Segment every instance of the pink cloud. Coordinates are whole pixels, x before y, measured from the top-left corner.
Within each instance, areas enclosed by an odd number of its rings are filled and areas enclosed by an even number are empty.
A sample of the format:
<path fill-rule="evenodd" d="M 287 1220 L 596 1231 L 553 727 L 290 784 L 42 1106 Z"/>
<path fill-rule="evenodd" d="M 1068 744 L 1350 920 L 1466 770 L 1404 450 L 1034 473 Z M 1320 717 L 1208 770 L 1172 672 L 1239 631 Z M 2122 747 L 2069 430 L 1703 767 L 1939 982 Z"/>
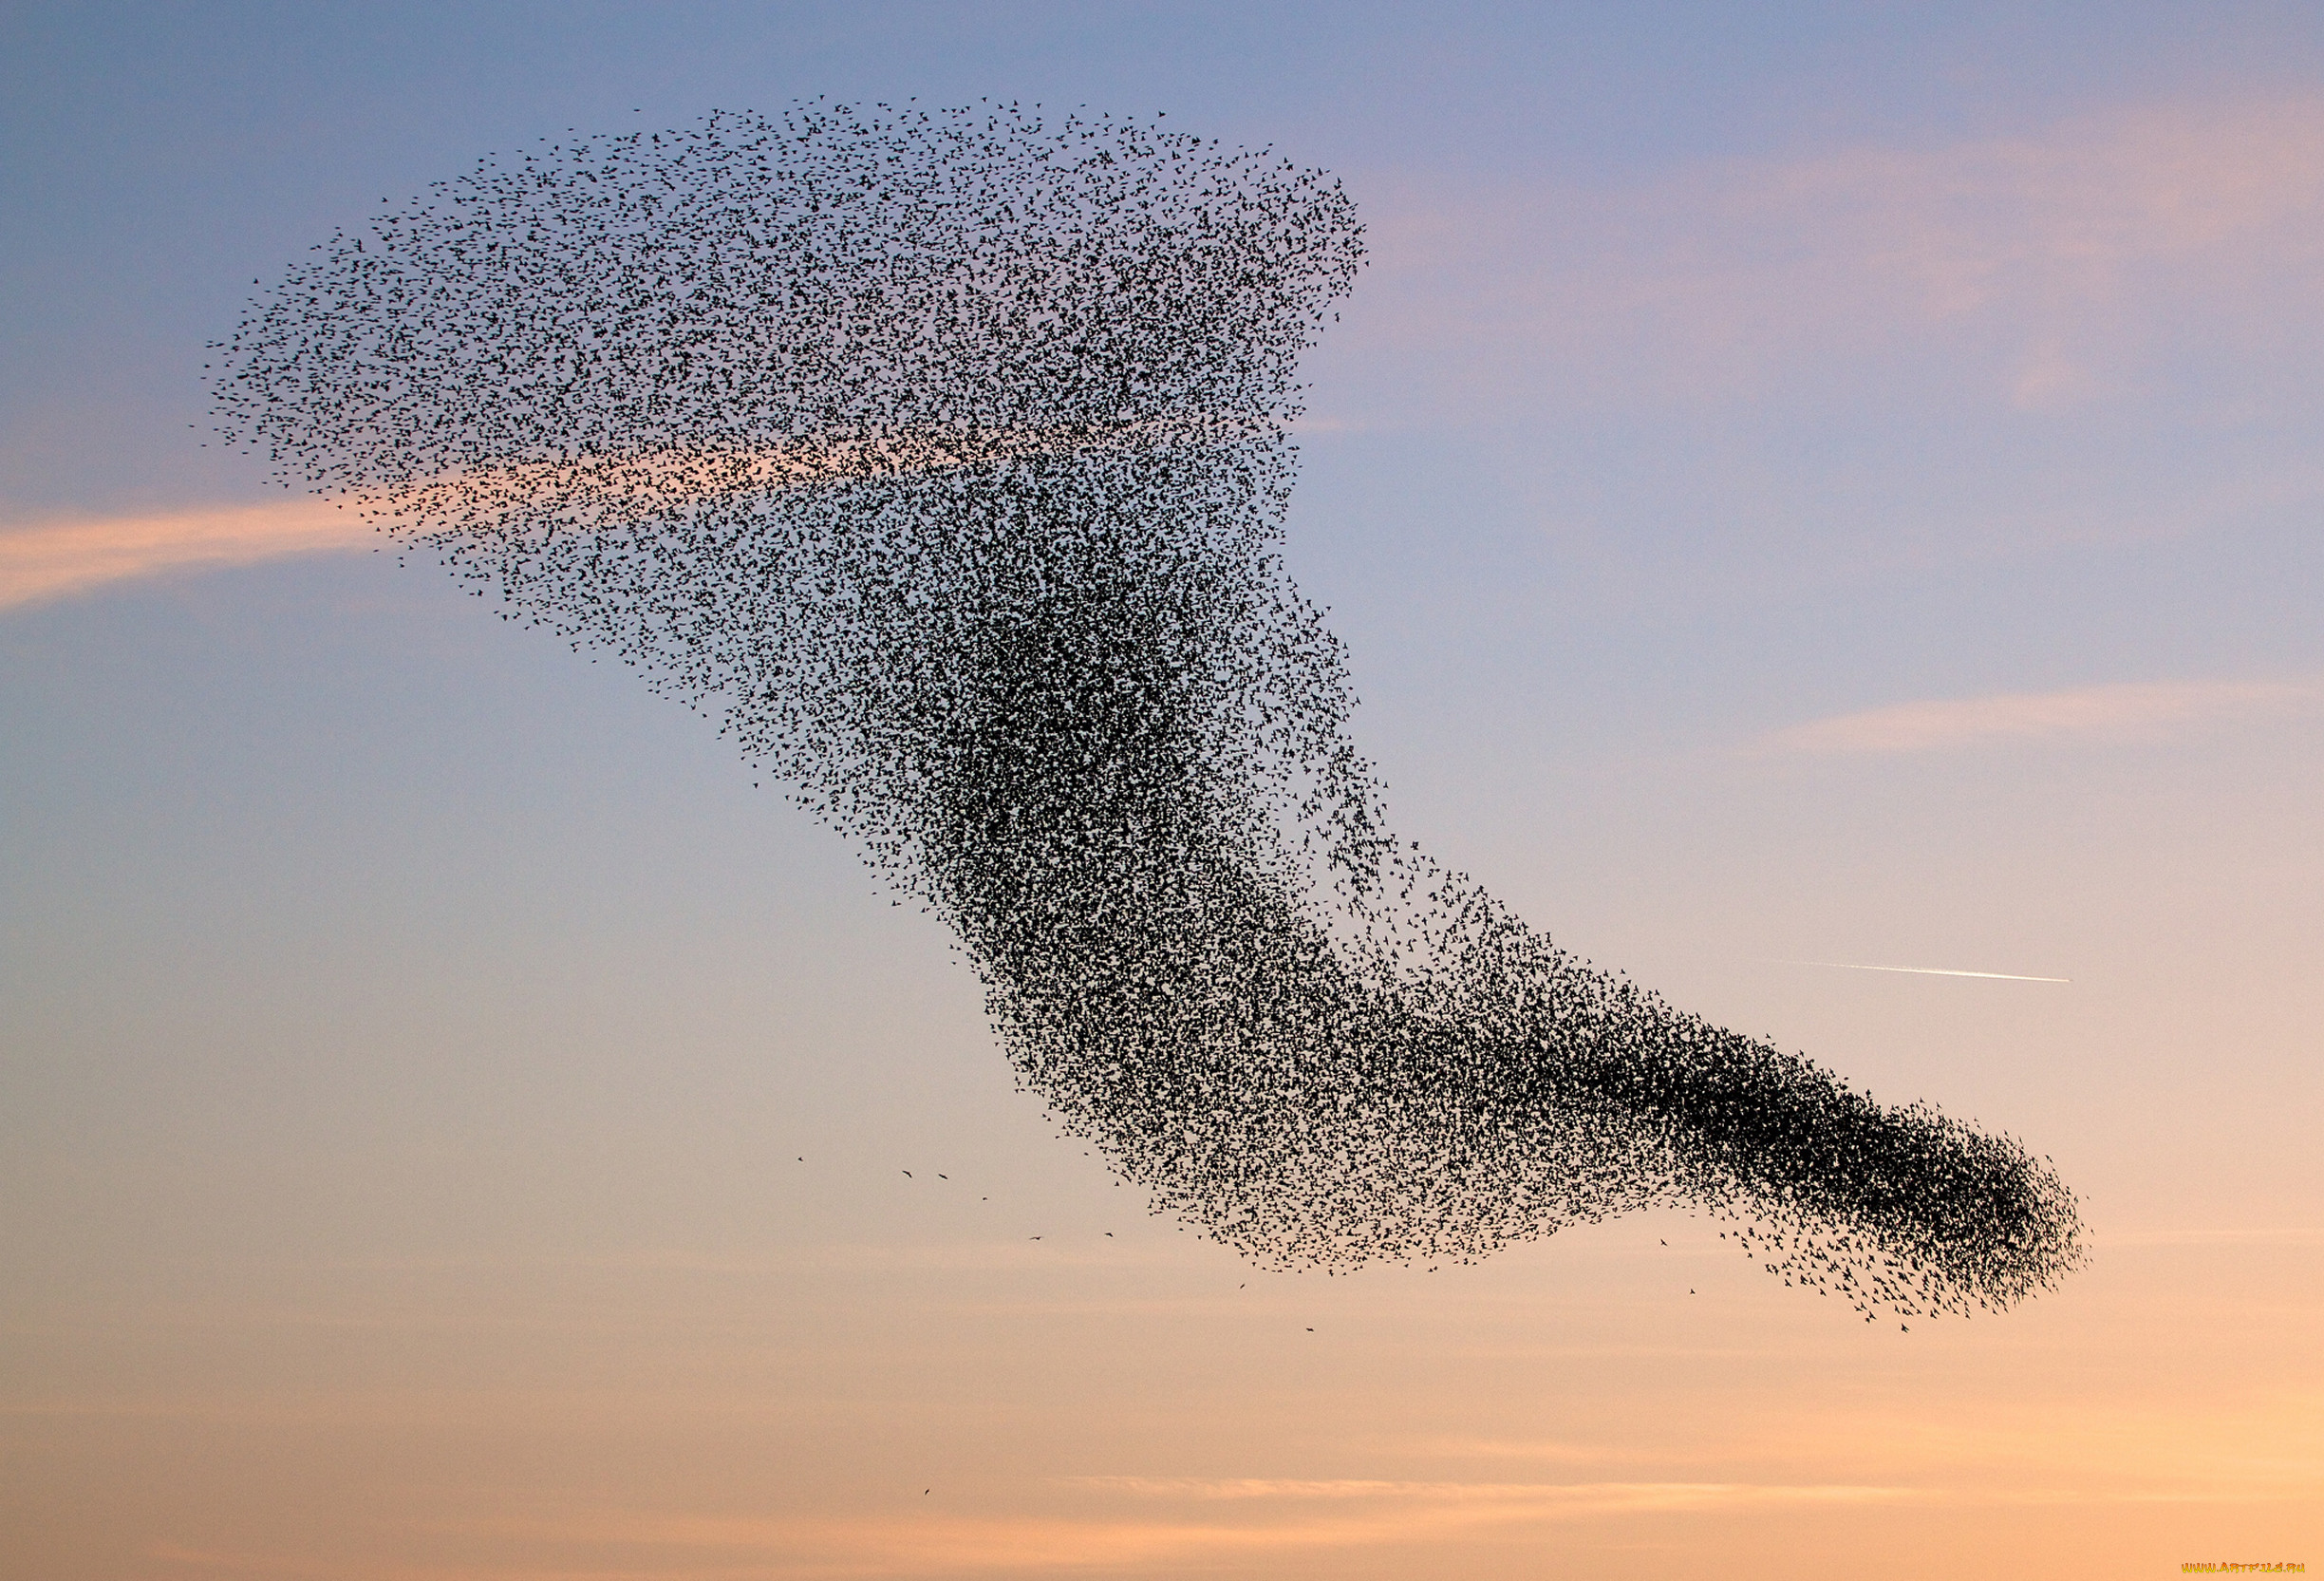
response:
<path fill-rule="evenodd" d="M 1146 442 L 1172 432 L 1160 424 L 1141 423 L 1106 427 L 996 429 L 970 438 L 952 432 L 899 431 L 875 440 L 805 441 L 780 446 L 649 450 L 562 461 L 498 463 L 336 501 L 308 496 L 259 506 L 203 509 L 0 530 L 0 610 L 59 597 L 121 580 L 188 569 L 245 564 L 289 555 L 352 549 L 379 542 L 379 523 L 486 519 L 542 501 L 613 516 L 841 476 L 942 470 L 995 456 Z"/>
<path fill-rule="evenodd" d="M 1703 401 L 1752 391 L 1810 361 L 1929 353 L 1952 361 L 1993 400 L 2034 410 L 2137 389 L 2162 348 L 2190 336 L 2306 367 L 2293 348 L 2324 346 L 2324 99 L 2155 106 L 2061 123 L 2033 137 L 1977 140 L 1932 149 L 1859 149 L 1784 161 L 1723 160 L 1612 189 L 1536 180 L 1466 189 L 1398 177 L 1361 183 L 1375 256 L 1335 355 L 1445 358 L 1444 398 L 1530 396 Z"/>
<path fill-rule="evenodd" d="M 2315 682 L 2127 683 L 2047 692 L 1910 702 L 1807 723 L 1773 733 L 1760 743 L 1762 750 L 1820 755 L 1918 753 L 2008 741 L 2149 740 L 2204 722 L 2280 712 L 2324 698 L 2324 686 Z"/>
<path fill-rule="evenodd" d="M 129 518 L 47 524 L 0 532 L 0 610 L 62 597 L 121 580 L 182 570 L 246 564 L 284 555 L 361 548 L 378 539 L 374 528 L 352 513 L 321 499 L 301 498 L 266 505 L 186 511 Z"/>

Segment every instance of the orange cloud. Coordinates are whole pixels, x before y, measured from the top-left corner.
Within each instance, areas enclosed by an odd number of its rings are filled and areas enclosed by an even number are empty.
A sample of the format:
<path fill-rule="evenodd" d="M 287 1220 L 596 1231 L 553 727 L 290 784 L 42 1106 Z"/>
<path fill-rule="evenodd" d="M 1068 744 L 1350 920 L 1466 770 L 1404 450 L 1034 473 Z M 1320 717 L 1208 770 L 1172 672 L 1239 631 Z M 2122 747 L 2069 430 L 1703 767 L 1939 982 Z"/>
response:
<path fill-rule="evenodd" d="M 290 555 L 350 550 L 377 540 L 376 529 L 354 514 L 319 499 L 301 498 L 266 505 L 204 510 L 37 526 L 0 533 L 0 610 L 58 598 L 120 580 L 182 570 L 245 564 Z"/>
<path fill-rule="evenodd" d="M 1011 1572 L 1212 1561 L 1233 1557 L 1425 1541 L 1482 1527 L 1644 1512 L 1918 1501 L 1928 1495 L 1902 1488 L 1709 1483 L 1491 1484 L 1097 1477 L 1066 1479 L 1088 1492 L 1201 1506 L 1234 1505 L 1233 1517 L 1189 1515 L 1180 1518 L 961 1517 L 921 1514 L 905 1519 L 721 1516 L 646 1513 L 490 1521 L 458 1528 L 472 1535 L 664 1555 L 633 1573 L 723 1573 L 720 1565 L 703 1566 L 702 1554 L 722 1553 L 756 1564 L 747 1573 L 900 1575 L 982 1571 Z"/>
<path fill-rule="evenodd" d="M 0 530 L 0 610 L 60 597 L 124 579 L 181 570 L 252 563 L 283 555 L 356 548 L 379 541 L 379 526 L 389 521 L 496 523 L 499 515 L 546 502 L 607 518 L 796 486 L 821 480 L 938 471 L 1006 457 L 1096 448 L 1201 443 L 1240 426 L 1236 418 L 1193 421 L 983 430 L 976 434 L 905 430 L 880 436 L 799 442 L 781 446 L 649 450 L 561 461 L 497 464 L 348 497 L 344 503 L 309 496 L 259 506 L 188 511 Z"/>

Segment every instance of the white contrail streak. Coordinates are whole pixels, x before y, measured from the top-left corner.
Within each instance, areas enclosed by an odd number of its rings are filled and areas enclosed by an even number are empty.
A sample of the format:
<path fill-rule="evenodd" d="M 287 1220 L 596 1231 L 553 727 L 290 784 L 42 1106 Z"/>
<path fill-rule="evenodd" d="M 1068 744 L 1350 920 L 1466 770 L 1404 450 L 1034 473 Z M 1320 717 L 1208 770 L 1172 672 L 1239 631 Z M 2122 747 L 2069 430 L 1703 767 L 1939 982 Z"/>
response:
<path fill-rule="evenodd" d="M 2071 984 L 2071 978 L 1954 969 L 1800 960 L 1781 960 L 1774 963 L 1827 968 L 1985 979 L 2063 984 Z"/>

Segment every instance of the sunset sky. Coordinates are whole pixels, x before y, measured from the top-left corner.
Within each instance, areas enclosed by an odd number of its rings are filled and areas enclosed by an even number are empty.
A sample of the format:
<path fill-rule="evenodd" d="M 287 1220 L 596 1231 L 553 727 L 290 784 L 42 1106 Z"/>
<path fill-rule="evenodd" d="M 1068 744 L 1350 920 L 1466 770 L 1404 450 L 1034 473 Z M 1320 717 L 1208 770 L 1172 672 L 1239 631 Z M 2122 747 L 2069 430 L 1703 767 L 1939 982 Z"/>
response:
<path fill-rule="evenodd" d="M 2188 1561 L 2324 1562 L 2324 14 L 2312 5 L 9 5 L 0 19 L 0 1574 L 61 1581 L 786 1581 L 795 1577 L 2165 1577 Z M 1396 823 L 1581 955 L 1869 1086 L 2019 1137 L 2081 1194 L 2092 1258 L 2058 1289 L 2007 1314 L 1883 1325 L 1760 1272 L 1698 1217 L 1625 1217 L 1439 1272 L 1266 1273 L 1149 1210 L 1017 1090 L 950 942 L 685 710 L 491 609 L 210 436 L 203 349 L 315 241 L 540 137 L 665 127 L 810 96 L 1167 111 L 1168 124 L 1332 170 L 1358 202 L 1371 261 L 1308 371 L 1287 562 L 1344 639 Z"/>

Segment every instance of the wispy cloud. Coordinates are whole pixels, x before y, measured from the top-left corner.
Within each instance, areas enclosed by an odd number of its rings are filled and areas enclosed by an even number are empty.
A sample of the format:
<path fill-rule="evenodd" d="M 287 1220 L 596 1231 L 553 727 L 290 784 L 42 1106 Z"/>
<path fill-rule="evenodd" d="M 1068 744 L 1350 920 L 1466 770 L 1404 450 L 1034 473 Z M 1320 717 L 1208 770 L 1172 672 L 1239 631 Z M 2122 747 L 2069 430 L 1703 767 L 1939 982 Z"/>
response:
<path fill-rule="evenodd" d="M 116 518 L 46 524 L 0 531 L 0 610 L 59 598 L 118 581 L 182 570 L 244 564 L 292 555 L 360 548 L 379 539 L 375 528 L 353 513 L 318 499 L 303 498 L 265 505 L 188 511 Z"/>
<path fill-rule="evenodd" d="M 1910 702 L 1809 722 L 1775 732 L 1757 743 L 1759 750 L 1781 753 L 1841 755 L 1921 753 L 2004 742 L 2070 741 L 2150 741 L 2202 723 L 2286 713 L 2324 699 L 2324 682 L 2299 681 L 2119 684 L 2045 692 Z"/>
<path fill-rule="evenodd" d="M 1414 1509 L 1495 1507 L 1529 1517 L 1621 1510 L 1695 1508 L 1762 1503 L 1890 1502 L 1921 1496 L 1910 1488 L 1701 1482 L 1531 1483 L 1349 1479 L 1150 1477 L 1115 1476 L 1069 1478 L 1074 1486 L 1147 1497 L 1199 1501 L 1263 1501 L 1279 1504 L 1359 1502 Z"/>
<path fill-rule="evenodd" d="M 1062 1480 L 1086 1495 L 1184 1508 L 1174 1515 L 963 1517 L 927 1512 L 906 1519 L 727 1516 L 642 1513 L 501 1519 L 445 1529 L 543 1546 L 620 1549 L 638 1575 L 724 1573 L 714 1553 L 764 1566 L 747 1573 L 903 1575 L 967 1572 L 1013 1573 L 1212 1562 L 1263 1555 L 1439 1540 L 1459 1531 L 1636 1513 L 1915 1502 L 1934 1496 L 1907 1488 L 1719 1483 L 1489 1484 L 1343 1480 L 1088 1477 Z"/>
<path fill-rule="evenodd" d="M 207 509 L 0 529 L 0 610 L 57 598 L 122 580 L 180 570 L 246 564 L 290 555 L 357 548 L 382 541 L 380 527 L 487 523 L 496 532 L 549 515 L 570 520 L 625 523 L 675 508 L 834 479 L 946 471 L 1004 457 L 1203 442 L 1238 428 L 1245 420 L 1223 414 L 1205 419 L 977 430 L 900 430 L 869 438 L 839 436 L 759 446 L 669 447 L 553 461 L 497 463 L 335 500 L 309 496 L 260 506 Z"/>
<path fill-rule="evenodd" d="M 1443 1554 L 1464 1542 L 1499 1542 L 1533 1530 L 1603 1521 L 1601 1532 L 1630 1532 L 1624 1520 L 1678 1514 L 1702 1519 L 1889 1507 L 1986 1508 L 2038 1505 L 2278 1504 L 2310 1498 L 2318 1474 L 2313 1444 L 2314 1396 L 2291 1388 L 2263 1411 L 2223 1411 L 2213 1402 L 2189 1416 L 2094 1405 L 2061 1415 L 2053 1402 L 2034 1401 L 1924 1418 L 1880 1409 L 1758 1420 L 1732 1440 L 1713 1433 L 1692 1439 L 1680 1459 L 1730 1468 L 1723 1478 L 1549 1481 L 1109 1475 L 948 1485 L 870 1508 L 770 1510 L 539 1506 L 414 1524 L 439 1557 L 428 1563 L 351 1563 L 301 1553 L 233 1553 L 161 1540 L 145 1550 L 149 1559 L 214 1572 L 365 1575 L 383 1581 L 561 1581 L 668 1578 L 1031 1574 L 1283 1564 L 1404 1545 Z M 1437 1440 L 1428 1452 L 1615 1460 L 1641 1457 L 1621 1447 Z M 1845 1466 L 1862 1480 L 1824 1479 L 1813 1468 Z"/>
<path fill-rule="evenodd" d="M 1351 312 L 1345 350 L 1409 354 L 1442 367 L 1447 400 L 1506 402 L 1514 386 L 1538 399 L 1717 401 L 1823 364 L 1928 351 L 2003 407 L 2051 409 L 2142 389 L 2168 351 L 2209 348 L 2305 379 L 2309 349 L 2324 340 L 2315 291 L 2324 281 L 2324 97 L 2156 104 L 2063 122 L 2033 135 L 1913 149 L 1856 148 L 1798 159 L 1711 160 L 1617 188 L 1536 179 L 1488 186 L 1387 176 L 1363 183 L 1376 263 Z"/>

